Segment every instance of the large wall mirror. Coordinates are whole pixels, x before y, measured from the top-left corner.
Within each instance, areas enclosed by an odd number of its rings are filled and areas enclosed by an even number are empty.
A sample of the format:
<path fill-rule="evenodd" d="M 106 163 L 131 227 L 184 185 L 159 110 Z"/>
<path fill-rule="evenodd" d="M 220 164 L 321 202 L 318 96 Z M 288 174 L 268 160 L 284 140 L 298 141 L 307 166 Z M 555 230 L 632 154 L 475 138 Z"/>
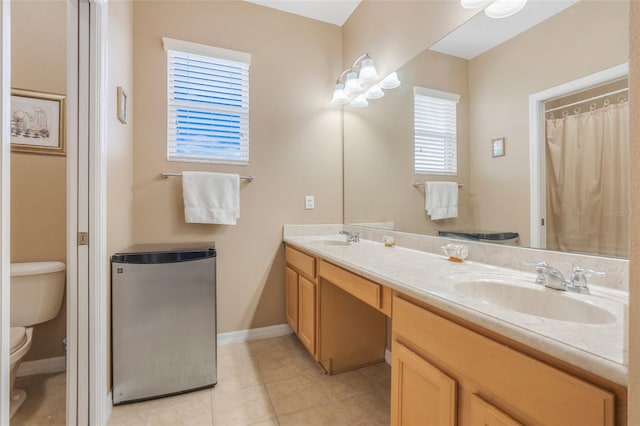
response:
<path fill-rule="evenodd" d="M 360 109 L 344 107 L 344 223 L 431 235 L 443 232 L 518 234 L 518 245 L 626 258 L 628 251 L 627 211 L 628 95 L 624 70 L 628 59 L 628 40 L 629 2 L 625 0 L 600 1 L 580 0 L 546 2 L 532 0 L 520 13 L 503 20 L 493 20 L 479 13 L 435 45 L 428 48 L 397 71 L 403 86 Z M 414 87 L 420 87 L 461 95 L 457 107 L 457 175 L 423 175 L 414 172 Z M 558 92 L 544 103 L 540 116 L 546 130 L 538 143 L 545 145 L 543 180 L 546 191 L 543 238 L 532 234 L 532 209 L 541 208 L 531 201 L 532 174 L 530 136 L 530 96 L 566 86 L 567 93 Z M 458 214 L 455 218 L 432 220 L 425 210 L 425 188 L 422 182 L 453 181 L 461 185 L 458 194 Z M 485 47 L 473 33 L 474 27 L 493 37 L 493 47 Z M 609 76 L 577 91 L 575 83 L 604 73 Z M 578 157 L 577 150 L 583 146 L 597 147 L 586 158 Z M 495 140 L 503 140 L 504 155 L 494 156 Z M 576 148 L 572 148 L 561 136 L 575 132 Z M 597 141 L 584 137 L 587 131 L 596 134 Z M 462 32 L 462 48 L 455 41 Z M 588 130 L 574 126 L 587 122 Z M 597 112 L 605 118 L 594 120 Z M 612 122 L 601 121 L 615 115 Z M 605 73 L 616 68 L 617 74 Z M 626 121 L 617 119 L 626 114 Z"/>

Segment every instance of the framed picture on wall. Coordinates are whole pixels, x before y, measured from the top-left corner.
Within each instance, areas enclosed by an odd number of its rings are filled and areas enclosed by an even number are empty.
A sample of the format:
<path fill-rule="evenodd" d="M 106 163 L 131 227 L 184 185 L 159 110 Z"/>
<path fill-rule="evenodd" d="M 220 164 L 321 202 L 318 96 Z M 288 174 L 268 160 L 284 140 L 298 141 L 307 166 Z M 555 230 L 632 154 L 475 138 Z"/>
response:
<path fill-rule="evenodd" d="M 11 145 L 12 151 L 17 152 L 57 155 L 66 155 L 65 130 L 65 96 L 61 95 L 18 89 L 12 89 L 11 104 Z"/>

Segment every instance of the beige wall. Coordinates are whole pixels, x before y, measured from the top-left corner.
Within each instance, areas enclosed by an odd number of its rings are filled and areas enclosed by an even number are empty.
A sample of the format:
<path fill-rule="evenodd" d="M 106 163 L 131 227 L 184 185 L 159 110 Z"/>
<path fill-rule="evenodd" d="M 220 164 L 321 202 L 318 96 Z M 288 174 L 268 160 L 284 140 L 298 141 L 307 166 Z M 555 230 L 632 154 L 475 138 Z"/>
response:
<path fill-rule="evenodd" d="M 286 223 L 342 223 L 342 131 L 340 110 L 330 103 L 335 78 L 342 68 L 341 31 L 339 27 L 239 1 L 194 2 L 184 1 L 141 2 L 134 5 L 134 84 L 135 88 L 134 169 L 134 213 L 133 238 L 135 243 L 215 241 L 218 252 L 218 332 L 226 332 L 284 323 L 284 262 L 282 246 L 282 225 Z M 245 167 L 173 162 L 166 161 L 166 57 L 161 40 L 163 36 L 252 53 L 250 90 L 250 165 Z M 184 220 L 180 178 L 160 179 L 161 171 L 181 172 L 185 170 L 219 171 L 255 176 L 255 181 L 241 185 L 241 211 L 238 226 L 185 224 Z M 307 211 L 304 207 L 304 195 L 316 195 L 316 209 Z"/>
<path fill-rule="evenodd" d="M 460 7 L 459 1 L 443 0 L 418 1 L 378 0 L 363 0 L 347 21 L 343 27 L 343 56 L 345 68 L 351 65 L 355 59 L 366 53 L 370 53 L 377 69 L 382 76 L 396 70 L 474 15 L 481 12 L 480 8 L 471 10 Z"/>
<path fill-rule="evenodd" d="M 55 260 L 66 262 L 66 157 L 36 154 L 11 153 L 11 262 Z M 66 94 L 66 3 L 61 1 L 20 1 L 12 1 L 12 87 L 36 91 L 60 94 Z M 60 313 L 55 319 L 34 328 L 33 345 L 24 360 L 31 360 L 63 356 L 62 340 L 66 335 L 66 305 L 64 302 Z"/>
<path fill-rule="evenodd" d="M 520 232 L 522 245 L 528 246 L 530 241 L 529 158 L 529 95 L 626 62 L 628 58 L 628 3 L 623 1 L 582 1 L 521 35 L 470 61 L 469 68 L 469 88 L 471 92 L 470 120 L 471 150 L 471 190 L 474 196 L 476 225 L 489 229 Z M 491 139 L 505 137 L 506 153 L 504 157 L 492 158 L 490 148 Z M 584 22 L 595 22 L 591 26 Z"/>
<path fill-rule="evenodd" d="M 468 190 L 459 191 L 459 218 L 431 221 L 425 211 L 425 196 L 424 187 L 417 188 L 412 185 L 413 181 L 423 182 L 427 180 L 450 180 L 469 185 L 469 152 L 468 117 L 469 97 L 467 85 L 467 60 L 426 50 L 397 71 L 402 84 L 399 88 L 387 91 L 382 99 L 370 101 L 368 107 L 361 109 L 344 107 L 344 161 L 345 223 L 394 221 L 397 230 L 435 235 L 439 229 L 467 229 L 473 221 Z M 445 91 L 462 95 L 457 109 L 458 117 L 458 173 L 455 177 L 418 175 L 414 174 L 414 161 L 413 90 L 416 86 Z"/>
<path fill-rule="evenodd" d="M 629 425 L 635 425 L 640 424 L 640 328 L 637 324 L 640 324 L 640 168 L 636 166 L 640 161 L 640 120 L 632 119 L 630 123 L 630 164 L 635 165 L 630 168 L 630 210 L 633 214 L 630 218 L 630 296 L 629 335 Z M 640 2 L 636 0 L 631 2 L 630 31 L 630 95 L 630 117 L 640 117 Z"/>

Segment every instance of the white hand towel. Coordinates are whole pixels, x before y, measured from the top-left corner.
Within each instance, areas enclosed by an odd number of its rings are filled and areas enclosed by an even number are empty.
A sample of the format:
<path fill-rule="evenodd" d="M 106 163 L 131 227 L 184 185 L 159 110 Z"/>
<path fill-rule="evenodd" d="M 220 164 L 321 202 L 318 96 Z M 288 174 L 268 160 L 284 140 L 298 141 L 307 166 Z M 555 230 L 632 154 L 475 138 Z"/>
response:
<path fill-rule="evenodd" d="M 425 182 L 425 208 L 427 212 L 431 217 L 431 220 L 437 220 L 451 218 L 456 218 L 458 215 L 458 184 L 455 182 Z"/>
<path fill-rule="evenodd" d="M 235 225 L 240 213 L 239 180 L 240 175 L 202 172 L 183 172 L 183 197 L 186 223 L 201 223 Z"/>

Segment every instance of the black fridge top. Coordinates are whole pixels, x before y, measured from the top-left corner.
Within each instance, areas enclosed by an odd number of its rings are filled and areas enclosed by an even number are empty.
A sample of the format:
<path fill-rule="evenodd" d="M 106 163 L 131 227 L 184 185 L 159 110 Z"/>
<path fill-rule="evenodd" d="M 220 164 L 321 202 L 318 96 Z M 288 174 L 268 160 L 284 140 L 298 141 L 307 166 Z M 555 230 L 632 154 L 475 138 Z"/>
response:
<path fill-rule="evenodd" d="M 150 244 L 138 244 L 125 249 L 115 254 L 111 258 L 112 262 L 117 263 L 149 264 L 181 262 L 197 260 L 207 258 L 216 257 L 215 242 L 207 242 L 205 243 L 172 243 Z"/>

